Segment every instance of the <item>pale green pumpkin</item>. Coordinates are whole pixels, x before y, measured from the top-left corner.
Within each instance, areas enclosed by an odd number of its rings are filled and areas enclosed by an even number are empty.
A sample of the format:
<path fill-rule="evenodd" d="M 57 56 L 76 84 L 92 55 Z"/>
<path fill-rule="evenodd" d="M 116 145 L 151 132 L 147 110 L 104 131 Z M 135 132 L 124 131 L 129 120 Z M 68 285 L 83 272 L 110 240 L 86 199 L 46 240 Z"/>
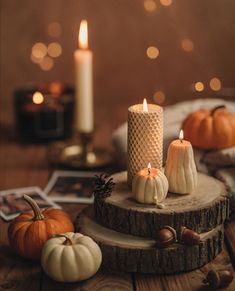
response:
<path fill-rule="evenodd" d="M 45 244 L 42 251 L 41 263 L 44 270 L 51 278 L 57 281 L 66 282 L 74 282 L 87 279 L 95 274 L 98 270 L 101 264 L 102 260 L 102 255 L 101 251 L 99 247 L 90 237 L 77 233 L 69 232 L 50 239 Z"/>

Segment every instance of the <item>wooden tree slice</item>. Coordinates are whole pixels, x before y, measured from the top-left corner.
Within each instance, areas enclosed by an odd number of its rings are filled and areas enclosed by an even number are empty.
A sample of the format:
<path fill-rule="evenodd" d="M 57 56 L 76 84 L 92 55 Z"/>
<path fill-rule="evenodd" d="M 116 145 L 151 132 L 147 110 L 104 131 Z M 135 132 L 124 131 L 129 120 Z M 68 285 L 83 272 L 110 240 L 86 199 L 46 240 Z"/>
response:
<path fill-rule="evenodd" d="M 91 237 L 98 243 L 102 250 L 103 264 L 107 268 L 120 271 L 145 273 L 168 274 L 177 273 L 196 269 L 209 262 L 222 250 L 223 244 L 223 227 L 222 224 L 209 232 L 200 234 L 201 241 L 199 245 L 189 247 L 181 244 L 175 243 L 169 247 L 163 249 L 155 247 L 155 240 L 151 239 L 124 234 L 104 227 L 94 221 L 93 209 L 91 205 L 80 214 L 76 222 L 76 230 Z"/>
<path fill-rule="evenodd" d="M 145 237 L 156 237 L 156 232 L 165 225 L 169 225 L 177 229 L 183 225 L 200 233 L 208 231 L 223 223 L 229 216 L 229 201 L 224 184 L 216 179 L 200 173 L 198 175 L 199 184 L 197 188 L 193 193 L 186 195 L 168 193 L 167 198 L 163 201 L 165 208 L 160 210 L 154 205 L 141 204 L 134 200 L 133 195 L 127 184 L 127 172 L 121 172 L 113 176 L 116 185 L 110 197 L 103 200 L 99 199 L 95 199 L 94 207 L 96 220 L 101 224 L 107 227 L 120 232 Z"/>

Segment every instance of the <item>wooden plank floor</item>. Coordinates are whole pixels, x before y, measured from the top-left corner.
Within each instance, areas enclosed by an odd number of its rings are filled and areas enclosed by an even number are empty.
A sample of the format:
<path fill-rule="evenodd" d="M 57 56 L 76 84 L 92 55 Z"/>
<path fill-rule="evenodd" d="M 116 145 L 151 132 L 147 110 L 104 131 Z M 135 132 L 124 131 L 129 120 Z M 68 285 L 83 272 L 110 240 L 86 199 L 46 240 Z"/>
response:
<path fill-rule="evenodd" d="M 8 245 L 7 232 L 8 224 L 0 219 L 0 290 L 18 290 L 25 291 L 44 290 L 42 291 L 54 290 L 58 291 L 63 290 L 165 290 L 179 291 L 196 290 L 210 290 L 201 283 L 207 271 L 214 267 L 219 268 L 228 267 L 233 271 L 232 261 L 235 257 L 235 221 L 233 217 L 226 227 L 226 244 L 224 250 L 214 261 L 200 269 L 192 272 L 171 276 L 161 276 L 121 273 L 113 272 L 110 270 L 102 269 L 92 278 L 83 282 L 70 284 L 64 284 L 55 282 L 43 273 L 39 263 L 32 262 L 21 258 L 12 253 Z M 30 145 L 20 144 L 12 137 L 8 139 L 1 138 L 0 147 L 0 190 L 18 187 L 37 186 L 44 188 L 53 169 L 48 165 L 47 158 L 47 148 L 43 145 Z M 86 206 L 82 205 L 62 204 L 63 208 L 69 212 L 74 219 L 78 213 Z M 235 290 L 235 279 L 230 286 L 226 290 Z M 105 135 L 112 133 L 109 128 L 105 128 Z M 98 140 L 103 141 L 107 140 L 100 134 Z"/>

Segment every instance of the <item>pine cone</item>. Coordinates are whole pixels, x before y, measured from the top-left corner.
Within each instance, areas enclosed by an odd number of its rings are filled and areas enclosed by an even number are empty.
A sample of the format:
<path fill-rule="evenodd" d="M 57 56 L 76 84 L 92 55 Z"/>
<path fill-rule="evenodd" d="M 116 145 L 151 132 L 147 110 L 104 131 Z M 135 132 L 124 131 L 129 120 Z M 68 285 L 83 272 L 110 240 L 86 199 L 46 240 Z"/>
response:
<path fill-rule="evenodd" d="M 113 183 L 113 178 L 108 175 L 108 174 L 103 173 L 99 175 L 95 175 L 94 187 L 93 188 L 93 193 L 95 197 L 95 199 L 105 199 L 105 198 L 110 196 L 112 192 L 115 185 L 114 181 Z"/>

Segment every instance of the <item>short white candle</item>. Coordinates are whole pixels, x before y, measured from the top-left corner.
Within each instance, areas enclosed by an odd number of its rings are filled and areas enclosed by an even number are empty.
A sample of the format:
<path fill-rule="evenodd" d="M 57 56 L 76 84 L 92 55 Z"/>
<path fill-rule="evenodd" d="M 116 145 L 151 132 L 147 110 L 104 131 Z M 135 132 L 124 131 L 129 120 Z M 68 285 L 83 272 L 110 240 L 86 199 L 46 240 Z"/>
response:
<path fill-rule="evenodd" d="M 165 174 L 168 180 L 169 184 L 169 191 L 175 193 L 182 194 L 186 194 L 190 193 L 194 190 L 197 185 L 197 173 L 192 146 L 190 142 L 183 139 L 183 130 L 180 131 L 179 139 L 173 141 L 170 145 L 168 149 L 167 159 L 165 169 Z"/>
<path fill-rule="evenodd" d="M 135 176 L 132 182 L 132 191 L 135 198 L 138 202 L 145 204 L 156 204 L 159 208 L 163 208 L 163 205 L 160 203 L 166 198 L 168 189 L 168 182 L 166 177 L 161 170 L 155 169 L 157 168 L 152 168 L 150 163 L 149 163 L 147 168 L 145 168 L 139 171 Z"/>
<path fill-rule="evenodd" d="M 81 21 L 78 40 L 79 45 L 79 49 L 74 52 L 75 68 L 75 82 L 76 94 L 75 107 L 76 125 L 76 129 L 80 132 L 88 133 L 92 132 L 94 127 L 93 114 L 93 87 L 92 66 L 92 62 L 93 56 L 92 52 L 88 48 L 88 32 L 87 23 L 86 19 Z"/>

